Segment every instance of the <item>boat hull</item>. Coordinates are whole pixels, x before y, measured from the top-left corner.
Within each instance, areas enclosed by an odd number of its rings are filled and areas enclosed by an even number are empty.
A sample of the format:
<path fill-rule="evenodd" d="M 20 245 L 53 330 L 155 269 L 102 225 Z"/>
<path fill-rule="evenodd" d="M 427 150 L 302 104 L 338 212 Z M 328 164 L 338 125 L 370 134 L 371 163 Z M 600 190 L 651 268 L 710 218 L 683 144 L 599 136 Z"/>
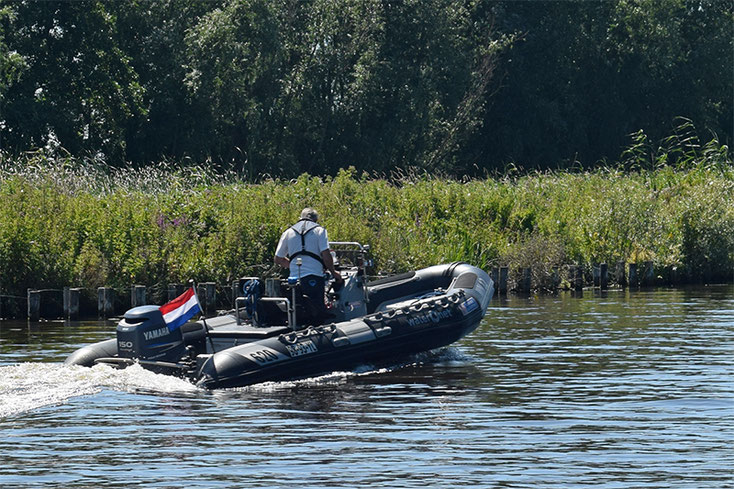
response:
<path fill-rule="evenodd" d="M 66 364 L 90 366 L 99 362 L 121 367 L 136 363 L 153 371 L 182 376 L 207 389 L 240 387 L 268 381 L 293 380 L 331 372 L 349 370 L 361 365 L 373 365 L 404 358 L 409 355 L 450 345 L 476 329 L 485 314 L 494 291 L 494 284 L 488 275 L 480 269 L 464 263 L 452 263 L 428 268 L 365 284 L 356 281 L 361 277 L 355 273 L 353 284 L 364 290 L 364 301 L 358 304 L 343 300 L 341 306 L 353 307 L 358 312 L 331 323 L 293 331 L 285 325 L 260 327 L 243 323 L 237 313 L 186 324 L 168 336 L 156 337 L 165 327 L 158 306 L 143 306 L 129 310 L 117 327 L 117 338 L 87 346 L 67 357 Z M 150 352 L 147 356 L 136 352 Z"/>
<path fill-rule="evenodd" d="M 477 327 L 484 313 L 474 298 L 462 295 L 445 300 L 449 303 L 423 303 L 422 308 L 398 310 L 386 314 L 374 315 L 344 323 L 317 327 L 228 349 L 210 356 L 202 365 L 198 377 L 198 385 L 209 389 L 237 387 L 268 381 L 292 380 L 335 371 L 349 370 L 358 366 L 403 358 L 409 355 L 446 346 L 456 342 Z"/>

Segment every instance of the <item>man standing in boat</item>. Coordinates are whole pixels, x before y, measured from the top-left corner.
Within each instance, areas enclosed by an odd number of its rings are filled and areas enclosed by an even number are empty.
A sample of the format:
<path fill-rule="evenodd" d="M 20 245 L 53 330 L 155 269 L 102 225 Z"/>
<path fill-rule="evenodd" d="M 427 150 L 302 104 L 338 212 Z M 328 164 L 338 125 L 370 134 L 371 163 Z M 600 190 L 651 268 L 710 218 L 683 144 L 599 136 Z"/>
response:
<path fill-rule="evenodd" d="M 274 262 L 284 268 L 288 268 L 292 277 L 298 277 L 301 285 L 301 292 L 310 299 L 312 305 L 313 313 L 312 322 L 317 323 L 322 322 L 326 314 L 326 308 L 324 299 L 325 291 L 325 282 L 324 271 L 329 271 L 335 279 L 337 287 L 343 285 L 343 279 L 335 268 L 329 247 L 328 237 L 326 229 L 318 224 L 319 215 L 313 208 L 307 207 L 302 210 L 299 221 L 282 233 L 275 252 Z"/>

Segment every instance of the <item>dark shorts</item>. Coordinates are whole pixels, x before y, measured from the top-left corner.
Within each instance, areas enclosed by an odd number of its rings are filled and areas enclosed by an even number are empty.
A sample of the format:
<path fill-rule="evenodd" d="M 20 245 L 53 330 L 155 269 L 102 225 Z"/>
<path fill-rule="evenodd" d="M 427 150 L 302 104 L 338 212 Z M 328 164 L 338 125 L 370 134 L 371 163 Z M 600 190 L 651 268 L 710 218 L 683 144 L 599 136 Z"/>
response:
<path fill-rule="evenodd" d="M 300 310 L 303 311 L 303 316 L 297 318 L 298 323 L 303 324 L 312 324 L 316 325 L 322 323 L 326 315 L 325 296 L 325 280 L 324 276 L 308 275 L 301 278 L 300 284 L 300 291 L 303 299 Z"/>

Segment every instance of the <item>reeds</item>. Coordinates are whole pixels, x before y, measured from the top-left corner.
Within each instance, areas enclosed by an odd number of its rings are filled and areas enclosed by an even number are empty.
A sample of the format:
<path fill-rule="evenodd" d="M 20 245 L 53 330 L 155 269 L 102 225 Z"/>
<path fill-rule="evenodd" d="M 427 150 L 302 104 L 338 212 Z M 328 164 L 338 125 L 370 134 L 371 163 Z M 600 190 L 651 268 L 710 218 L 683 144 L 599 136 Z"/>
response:
<path fill-rule="evenodd" d="M 550 275 L 550 270 L 573 262 L 582 264 L 653 261 L 658 267 L 676 267 L 679 277 L 693 281 L 718 278 L 730 280 L 734 263 L 734 172 L 726 151 L 705 145 L 682 165 L 639 165 L 580 172 L 549 172 L 516 177 L 455 180 L 418 174 L 395 179 L 359 176 L 352 168 L 326 179 L 304 175 L 293 181 L 266 179 L 252 185 L 232 173 L 221 174 L 200 166 L 183 166 L 166 163 L 156 167 L 111 171 L 95 161 L 33 154 L 0 165 L 0 286 L 4 293 L 23 294 L 27 288 L 125 286 L 135 283 L 161 287 L 191 278 L 225 284 L 242 275 L 276 274 L 271 260 L 279 235 L 307 205 L 318 209 L 332 241 L 356 240 L 371 245 L 378 273 L 391 273 L 460 259 L 487 269 L 493 266 L 532 267 Z"/>

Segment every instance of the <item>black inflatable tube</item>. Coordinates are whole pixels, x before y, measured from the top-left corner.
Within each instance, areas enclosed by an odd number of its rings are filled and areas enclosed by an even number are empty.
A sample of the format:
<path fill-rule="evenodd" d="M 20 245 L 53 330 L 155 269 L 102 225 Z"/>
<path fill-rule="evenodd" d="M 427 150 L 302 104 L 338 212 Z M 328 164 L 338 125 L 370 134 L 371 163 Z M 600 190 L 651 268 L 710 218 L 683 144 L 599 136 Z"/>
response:
<path fill-rule="evenodd" d="M 90 367 L 94 365 L 96 359 L 103 357 L 114 357 L 118 355 L 117 342 L 117 338 L 110 338 L 112 339 L 105 340 L 82 347 L 71 354 L 64 362 L 65 365 L 78 365 L 86 367 Z"/>
<path fill-rule="evenodd" d="M 453 343 L 476 328 L 484 311 L 477 310 L 458 321 L 453 321 L 433 328 L 428 335 L 419 330 L 396 337 L 379 338 L 370 342 L 347 346 L 334 350 L 329 350 L 270 365 L 258 365 L 239 355 L 228 352 L 223 352 L 210 359 L 202 368 L 198 385 L 207 389 L 240 387 L 267 381 L 295 380 L 337 370 L 349 370 L 361 365 L 379 362 L 389 359 L 402 358 L 419 352 L 431 350 Z"/>

